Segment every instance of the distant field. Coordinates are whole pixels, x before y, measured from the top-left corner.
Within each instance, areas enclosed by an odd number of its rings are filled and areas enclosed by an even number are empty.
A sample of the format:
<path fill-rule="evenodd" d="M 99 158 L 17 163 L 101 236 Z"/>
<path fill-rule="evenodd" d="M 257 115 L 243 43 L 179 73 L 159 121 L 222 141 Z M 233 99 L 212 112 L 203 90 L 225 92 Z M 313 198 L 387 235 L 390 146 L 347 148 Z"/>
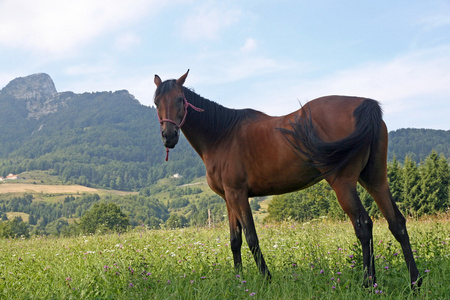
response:
<path fill-rule="evenodd" d="M 21 217 L 24 222 L 28 222 L 29 218 L 29 214 L 21 212 L 8 212 L 6 213 L 8 220 L 12 220 L 17 217 Z"/>
<path fill-rule="evenodd" d="M 41 193 L 52 194 L 59 193 L 57 194 L 65 193 L 69 194 L 78 193 L 94 193 L 98 191 L 97 189 L 76 185 L 51 185 L 37 184 L 15 183 L 2 183 L 0 186 L 0 194 L 11 193 Z"/>
<path fill-rule="evenodd" d="M 33 201 L 43 201 L 51 203 L 58 203 L 63 201 L 68 196 L 75 196 L 83 194 L 98 194 L 101 196 L 114 194 L 115 195 L 122 195 L 139 194 L 135 192 L 112 190 L 97 189 L 78 185 L 46 184 L 18 183 L 0 183 L 0 197 L 7 199 L 10 198 L 20 196 L 27 193 L 33 195 Z"/>

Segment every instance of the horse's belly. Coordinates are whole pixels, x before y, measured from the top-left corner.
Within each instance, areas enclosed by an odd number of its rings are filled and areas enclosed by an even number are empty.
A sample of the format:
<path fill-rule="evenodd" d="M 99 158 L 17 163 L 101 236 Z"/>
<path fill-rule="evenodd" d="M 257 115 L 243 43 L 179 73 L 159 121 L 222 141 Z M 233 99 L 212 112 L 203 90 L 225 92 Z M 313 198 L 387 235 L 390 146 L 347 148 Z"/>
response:
<path fill-rule="evenodd" d="M 249 197 L 264 196 L 271 195 L 275 195 L 287 193 L 292 192 L 299 190 L 304 189 L 318 182 L 318 179 L 321 173 L 316 169 L 304 169 L 301 173 L 296 172 L 289 174 L 284 173 L 277 176 L 276 174 L 272 174 L 266 178 L 257 178 L 248 182 L 249 184 L 248 189 L 249 193 Z"/>

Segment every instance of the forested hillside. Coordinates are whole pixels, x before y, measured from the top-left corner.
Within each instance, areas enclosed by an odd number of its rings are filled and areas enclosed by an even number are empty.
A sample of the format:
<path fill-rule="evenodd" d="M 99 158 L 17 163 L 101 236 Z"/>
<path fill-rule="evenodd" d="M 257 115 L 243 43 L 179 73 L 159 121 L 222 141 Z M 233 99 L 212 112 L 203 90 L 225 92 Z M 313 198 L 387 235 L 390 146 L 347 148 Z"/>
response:
<path fill-rule="evenodd" d="M 432 150 L 442 154 L 447 157 L 450 157 L 450 130 L 444 131 L 445 130 L 415 129 L 409 128 L 407 129 L 401 129 L 389 132 L 389 145 L 388 147 L 389 161 L 393 160 L 394 156 L 401 161 L 408 155 L 413 161 L 417 162 L 424 161 L 426 157 L 430 154 Z"/>
<path fill-rule="evenodd" d="M 15 79 L 0 92 L 0 176 L 32 170 L 51 170 L 53 174 L 58 175 L 65 181 L 83 185 L 125 190 L 136 190 L 152 184 L 161 178 L 177 173 L 181 174 L 184 181 L 189 181 L 196 177 L 204 175 L 204 167 L 198 156 L 183 138 L 178 147 L 172 151 L 169 162 L 164 161 L 165 155 L 159 133 L 159 127 L 155 109 L 141 105 L 135 98 L 126 91 L 75 94 L 71 92 L 58 93 L 50 87 L 54 85 L 46 74 L 38 74 L 23 78 Z M 35 88 L 30 92 L 30 86 Z"/>

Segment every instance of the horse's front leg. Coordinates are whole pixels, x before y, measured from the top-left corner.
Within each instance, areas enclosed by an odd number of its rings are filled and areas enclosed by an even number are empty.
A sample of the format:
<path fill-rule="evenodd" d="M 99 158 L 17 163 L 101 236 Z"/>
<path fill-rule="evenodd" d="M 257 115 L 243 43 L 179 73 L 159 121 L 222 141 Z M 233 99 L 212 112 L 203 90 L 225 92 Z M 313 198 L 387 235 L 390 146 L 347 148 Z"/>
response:
<path fill-rule="evenodd" d="M 241 235 L 241 229 L 243 230 L 249 247 L 252 253 L 256 263 L 261 273 L 270 280 L 271 276 L 260 248 L 258 239 L 248 199 L 247 194 L 241 191 L 230 190 L 225 191 L 229 218 L 230 222 L 231 242 L 231 246 L 233 253 L 235 264 L 235 266 L 241 266 L 241 258 L 240 251 L 242 242 Z M 236 232 L 233 237 L 232 222 L 236 222 L 239 226 L 233 226 L 235 228 L 239 228 L 239 231 L 234 231 Z M 229 216 L 234 215 L 234 218 Z M 235 218 L 235 221 L 231 220 Z"/>
<path fill-rule="evenodd" d="M 227 202 L 227 207 L 229 223 L 230 231 L 230 244 L 233 255 L 235 269 L 240 273 L 242 266 L 241 252 L 242 240 L 242 228 L 240 223 L 238 219 L 233 212 Z"/>

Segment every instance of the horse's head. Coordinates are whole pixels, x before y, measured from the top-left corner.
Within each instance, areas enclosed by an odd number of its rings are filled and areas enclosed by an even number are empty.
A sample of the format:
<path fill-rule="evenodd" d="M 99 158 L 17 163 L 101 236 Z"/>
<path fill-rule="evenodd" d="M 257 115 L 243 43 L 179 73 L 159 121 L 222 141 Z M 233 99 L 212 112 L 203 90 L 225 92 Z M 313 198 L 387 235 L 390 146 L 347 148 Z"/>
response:
<path fill-rule="evenodd" d="M 174 148 L 178 142 L 180 133 L 180 128 L 184 123 L 186 116 L 188 104 L 183 92 L 183 86 L 189 71 L 189 70 L 177 80 L 167 80 L 163 82 L 159 76 L 155 75 L 154 81 L 157 87 L 154 100 L 161 126 L 161 134 L 164 145 L 167 148 Z"/>

